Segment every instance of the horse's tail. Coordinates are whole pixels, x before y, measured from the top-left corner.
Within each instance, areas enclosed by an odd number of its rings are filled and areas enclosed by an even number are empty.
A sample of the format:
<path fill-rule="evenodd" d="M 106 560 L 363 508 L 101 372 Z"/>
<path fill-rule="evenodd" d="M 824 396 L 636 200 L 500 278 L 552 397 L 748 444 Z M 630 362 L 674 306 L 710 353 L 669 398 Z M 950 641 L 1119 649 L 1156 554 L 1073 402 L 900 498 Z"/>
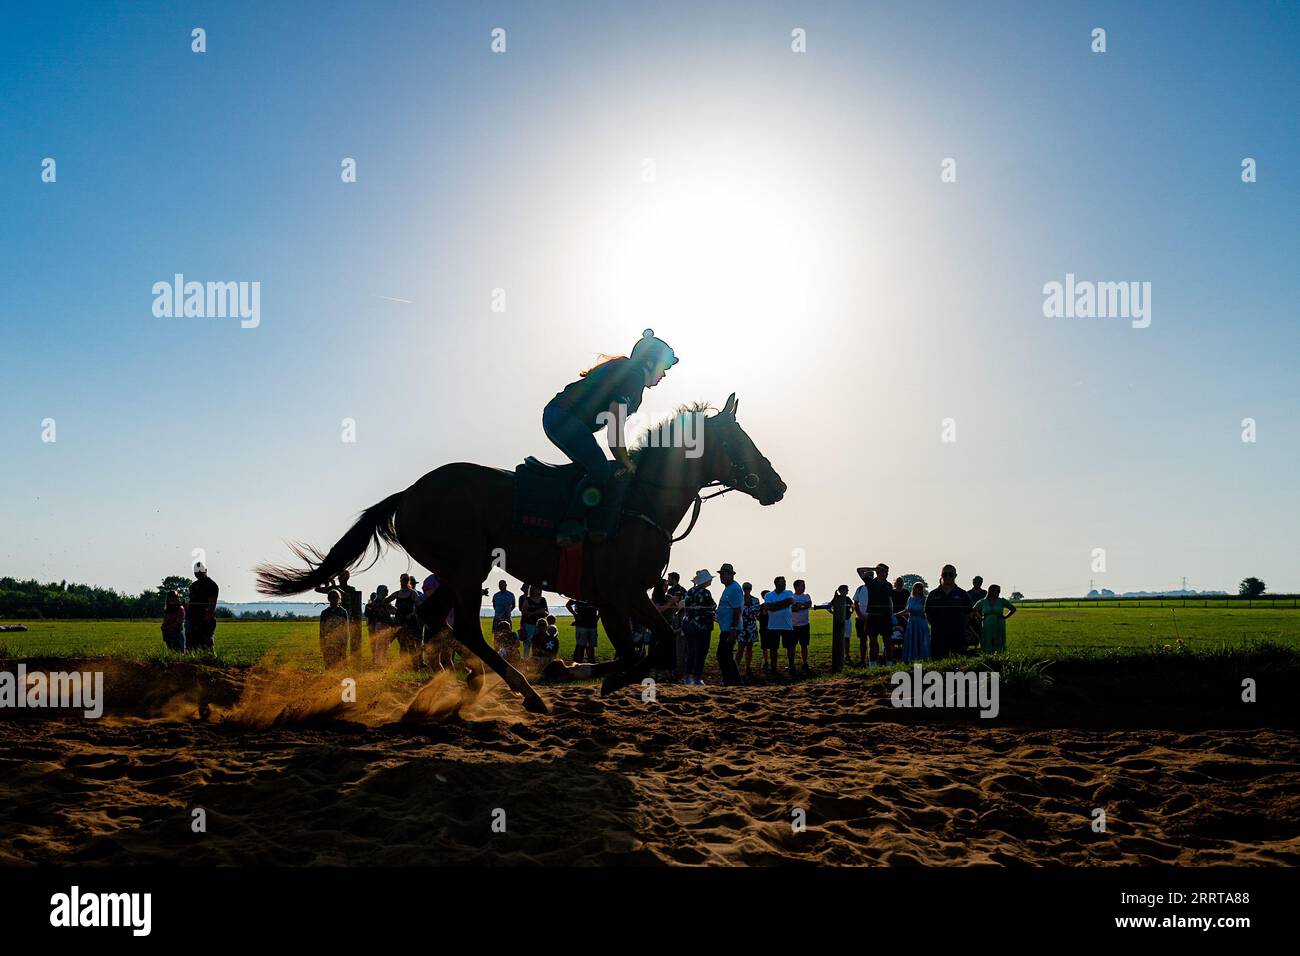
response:
<path fill-rule="evenodd" d="M 326 554 L 307 544 L 291 543 L 290 548 L 298 558 L 306 564 L 306 569 L 264 564 L 255 568 L 258 592 L 265 595 L 286 596 L 297 594 L 325 583 L 344 570 L 353 571 L 373 546 L 376 562 L 385 544 L 398 544 L 395 525 L 396 510 L 405 491 L 393 494 L 364 511 L 353 525 Z"/>

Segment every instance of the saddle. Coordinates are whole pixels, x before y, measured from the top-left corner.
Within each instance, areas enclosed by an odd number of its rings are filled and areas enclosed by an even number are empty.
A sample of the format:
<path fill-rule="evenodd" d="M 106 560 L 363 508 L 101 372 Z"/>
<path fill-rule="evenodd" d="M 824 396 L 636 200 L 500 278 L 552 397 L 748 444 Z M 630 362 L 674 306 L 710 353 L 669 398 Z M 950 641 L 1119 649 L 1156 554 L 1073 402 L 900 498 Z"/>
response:
<path fill-rule="evenodd" d="M 582 467 L 574 463 L 550 464 L 530 456 L 516 467 L 512 508 L 512 526 L 515 531 L 553 537 L 562 521 L 575 487 L 584 474 Z M 605 521 L 605 507 L 602 503 L 588 510 L 588 520 L 592 525 Z"/>

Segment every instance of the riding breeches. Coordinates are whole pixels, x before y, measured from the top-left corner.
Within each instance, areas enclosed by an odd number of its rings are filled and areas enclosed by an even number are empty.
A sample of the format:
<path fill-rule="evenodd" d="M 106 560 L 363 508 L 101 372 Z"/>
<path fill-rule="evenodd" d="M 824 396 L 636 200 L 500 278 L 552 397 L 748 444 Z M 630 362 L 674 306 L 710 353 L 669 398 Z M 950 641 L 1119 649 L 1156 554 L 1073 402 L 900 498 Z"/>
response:
<path fill-rule="evenodd" d="M 543 415 L 543 427 L 546 435 L 569 459 L 583 468 L 589 479 L 598 484 L 604 484 L 613 473 L 613 464 L 605 455 L 589 428 L 565 408 L 552 402 L 546 406 Z"/>

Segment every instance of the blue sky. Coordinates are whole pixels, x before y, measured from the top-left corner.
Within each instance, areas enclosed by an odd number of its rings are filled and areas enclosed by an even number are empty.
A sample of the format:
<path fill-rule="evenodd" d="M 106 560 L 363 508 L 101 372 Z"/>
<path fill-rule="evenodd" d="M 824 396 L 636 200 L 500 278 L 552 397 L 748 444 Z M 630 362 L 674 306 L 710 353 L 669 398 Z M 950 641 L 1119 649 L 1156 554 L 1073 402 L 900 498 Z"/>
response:
<path fill-rule="evenodd" d="M 539 425 L 542 404 L 600 352 L 624 352 L 650 323 L 683 359 L 647 404 L 741 396 L 741 420 L 791 486 L 776 508 L 723 498 L 672 561 L 684 573 L 732 559 L 746 581 L 804 575 L 819 598 L 877 559 L 934 580 L 943 561 L 1033 596 L 1176 586 L 1227 589 L 1254 573 L 1276 590 L 1300 590 L 1296 344 L 1300 9 L 1294 4 L 367 4 L 9 4 L 0 37 L 0 213 L 4 218 L 1 574 L 90 581 L 134 591 L 188 567 L 191 548 L 203 547 L 227 597 L 252 600 L 252 564 L 284 557 L 283 538 L 332 543 L 357 511 L 448 460 L 510 465 L 531 452 L 554 458 Z M 236 320 L 154 318 L 151 286 L 180 272 L 190 279 L 261 282 L 261 325 L 242 330 Z M 1152 283 L 1152 323 L 1043 317 L 1042 285 L 1070 273 L 1085 279 Z M 408 567 L 397 553 L 361 581 L 367 589 Z M 1107 53 L 1089 51 L 1092 28 L 1107 29 Z M 1241 158 L 1257 159 L 1258 182 L 1241 182 Z M 358 182 L 340 181 L 342 158 L 358 160 Z M 489 51 L 492 28 L 507 30 L 507 53 Z M 190 52 L 193 27 L 207 30 L 207 53 Z M 342 418 L 357 420 L 357 442 L 339 441 Z M 939 182 L 945 157 L 957 159 L 957 183 Z M 41 182 L 42 158 L 57 160 L 57 183 Z M 1241 419 L 1257 420 L 1258 441 L 1241 442 Z M 807 53 L 790 51 L 794 27 L 807 30 Z M 507 312 L 491 312 L 492 289 L 507 290 Z M 43 419 L 57 421 L 57 442 L 41 442 Z M 940 441 L 943 419 L 955 419 L 957 442 Z M 1106 549 L 1107 571 L 1093 571 L 1093 548 Z"/>

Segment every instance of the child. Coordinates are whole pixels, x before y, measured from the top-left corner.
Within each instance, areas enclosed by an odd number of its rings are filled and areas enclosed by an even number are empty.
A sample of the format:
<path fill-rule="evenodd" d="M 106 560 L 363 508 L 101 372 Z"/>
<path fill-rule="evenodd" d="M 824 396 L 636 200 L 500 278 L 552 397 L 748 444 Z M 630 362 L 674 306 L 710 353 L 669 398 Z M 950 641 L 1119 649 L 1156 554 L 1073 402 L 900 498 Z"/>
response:
<path fill-rule="evenodd" d="M 494 647 L 504 660 L 512 663 L 518 660 L 518 638 L 512 629 L 510 619 L 499 619 L 494 622 L 493 633 Z"/>
<path fill-rule="evenodd" d="M 844 646 L 843 659 L 846 664 L 851 660 L 851 642 L 854 628 L 853 624 L 852 601 L 849 595 L 849 585 L 843 584 L 837 588 L 837 594 L 847 602 L 847 609 L 844 616 L 843 629 L 843 638 Z"/>
<path fill-rule="evenodd" d="M 1017 612 L 1015 606 L 1000 596 L 1000 585 L 993 584 L 989 586 L 986 597 L 974 606 L 981 625 L 981 650 L 985 653 L 1004 653 L 1006 649 L 1006 620 Z"/>
<path fill-rule="evenodd" d="M 531 661 L 537 672 L 541 673 L 556 657 L 558 653 L 558 630 L 555 625 L 540 620 L 534 633 L 531 648 Z"/>
<path fill-rule="evenodd" d="M 903 643 L 902 656 L 903 661 L 908 663 L 919 660 L 930 659 L 930 628 L 925 616 L 924 587 L 919 580 L 913 584 L 905 609 L 900 614 L 907 620 Z"/>
<path fill-rule="evenodd" d="M 186 648 L 183 627 L 185 616 L 185 609 L 180 600 L 178 591 L 173 589 L 168 591 L 161 628 L 164 642 L 168 649 L 178 652 L 184 652 Z"/>
<path fill-rule="evenodd" d="M 330 589 L 327 598 L 330 605 L 322 611 L 319 620 L 319 636 L 322 655 L 327 668 L 335 666 L 345 660 L 348 632 L 348 614 L 341 606 L 342 594 L 338 589 Z"/>
<path fill-rule="evenodd" d="M 890 656 L 895 662 L 900 659 L 905 642 L 905 632 L 907 616 L 901 612 L 892 616 L 892 625 L 890 643 Z"/>
<path fill-rule="evenodd" d="M 651 635 L 650 629 L 633 621 L 629 621 L 631 637 L 634 653 L 639 657 L 643 656 L 647 653 Z"/>
<path fill-rule="evenodd" d="M 776 655 L 775 650 L 771 645 L 769 626 L 769 613 L 766 606 L 766 599 L 770 591 L 762 590 L 758 613 L 758 626 L 760 650 L 764 674 L 772 677 L 776 677 Z M 772 652 L 769 658 L 769 650 Z"/>

